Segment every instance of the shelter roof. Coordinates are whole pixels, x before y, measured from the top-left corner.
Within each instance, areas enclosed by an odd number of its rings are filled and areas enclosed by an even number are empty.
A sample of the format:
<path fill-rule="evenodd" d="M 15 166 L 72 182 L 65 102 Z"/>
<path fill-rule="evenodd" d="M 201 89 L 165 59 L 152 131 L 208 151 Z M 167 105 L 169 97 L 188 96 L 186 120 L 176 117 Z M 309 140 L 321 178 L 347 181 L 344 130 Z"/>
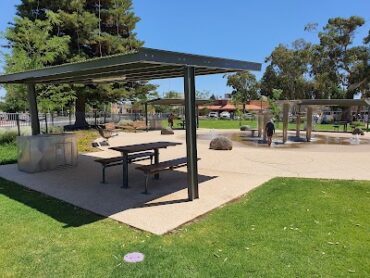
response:
<path fill-rule="evenodd" d="M 247 70 L 258 71 L 261 69 L 261 64 L 252 62 L 221 58 L 191 54 L 146 48 L 139 48 L 138 50 L 128 54 L 123 54 L 88 60 L 81 62 L 67 64 L 5 75 L 0 75 L 0 83 L 32 83 L 36 84 L 43 83 L 59 84 L 66 83 L 89 84 L 120 82 L 125 82 L 144 81 L 169 78 L 183 77 L 185 67 L 195 67 L 195 75 L 204 75 L 243 71 Z"/>

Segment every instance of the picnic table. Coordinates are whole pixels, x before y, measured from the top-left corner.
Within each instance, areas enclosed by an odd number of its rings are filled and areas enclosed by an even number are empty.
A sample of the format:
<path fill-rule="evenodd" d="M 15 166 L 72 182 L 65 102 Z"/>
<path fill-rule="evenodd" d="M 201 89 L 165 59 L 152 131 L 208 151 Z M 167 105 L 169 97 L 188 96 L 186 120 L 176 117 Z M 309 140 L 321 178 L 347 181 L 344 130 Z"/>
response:
<path fill-rule="evenodd" d="M 128 182 L 128 166 L 129 162 L 128 157 L 131 154 L 143 152 L 153 150 L 154 152 L 154 163 L 157 164 L 159 163 L 159 149 L 164 149 L 168 147 L 180 145 L 183 143 L 169 142 L 153 142 L 151 143 L 137 144 L 131 145 L 112 147 L 110 149 L 120 152 L 122 156 L 123 173 L 123 181 L 122 188 L 127 188 L 129 187 Z M 154 175 L 155 179 L 159 179 L 159 175 L 158 173 Z"/>

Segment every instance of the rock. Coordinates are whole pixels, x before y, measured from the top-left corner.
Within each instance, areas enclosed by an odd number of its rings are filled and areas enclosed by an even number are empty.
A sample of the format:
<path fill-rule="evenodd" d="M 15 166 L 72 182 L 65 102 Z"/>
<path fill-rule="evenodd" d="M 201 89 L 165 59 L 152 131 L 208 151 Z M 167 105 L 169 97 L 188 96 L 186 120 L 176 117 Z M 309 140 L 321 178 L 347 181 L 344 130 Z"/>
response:
<path fill-rule="evenodd" d="M 364 135 L 364 132 L 361 128 L 357 127 L 352 131 L 353 136 L 354 135 Z"/>
<path fill-rule="evenodd" d="M 174 131 L 169 127 L 165 128 L 162 128 L 161 133 L 161 135 L 174 135 Z"/>
<path fill-rule="evenodd" d="M 134 122 L 131 120 L 125 120 L 123 119 L 119 121 L 118 125 L 121 126 L 133 126 Z"/>
<path fill-rule="evenodd" d="M 246 125 L 244 125 L 240 127 L 240 131 L 247 131 L 251 129 L 250 126 Z"/>
<path fill-rule="evenodd" d="M 210 145 L 210 149 L 217 150 L 232 150 L 232 141 L 226 137 L 222 136 L 218 136 L 211 141 Z"/>

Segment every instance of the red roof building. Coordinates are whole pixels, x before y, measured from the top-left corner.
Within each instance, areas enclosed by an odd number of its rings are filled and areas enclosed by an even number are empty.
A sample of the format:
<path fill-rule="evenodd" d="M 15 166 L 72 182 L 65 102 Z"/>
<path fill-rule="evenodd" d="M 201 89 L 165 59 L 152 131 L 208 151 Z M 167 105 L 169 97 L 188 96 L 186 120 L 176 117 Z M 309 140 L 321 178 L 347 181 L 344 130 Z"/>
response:
<path fill-rule="evenodd" d="M 231 100 L 227 99 L 219 99 L 221 100 L 216 100 L 212 103 L 210 105 L 200 106 L 199 107 L 200 110 L 205 109 L 210 110 L 208 111 L 218 112 L 220 113 L 224 111 L 230 112 L 234 112 L 236 111 L 236 107 Z M 246 110 L 249 112 L 256 112 L 262 110 L 260 109 L 265 110 L 269 108 L 269 103 L 266 101 L 254 100 L 252 100 L 246 104 Z M 239 109 L 242 109 L 242 105 L 240 105 Z"/>

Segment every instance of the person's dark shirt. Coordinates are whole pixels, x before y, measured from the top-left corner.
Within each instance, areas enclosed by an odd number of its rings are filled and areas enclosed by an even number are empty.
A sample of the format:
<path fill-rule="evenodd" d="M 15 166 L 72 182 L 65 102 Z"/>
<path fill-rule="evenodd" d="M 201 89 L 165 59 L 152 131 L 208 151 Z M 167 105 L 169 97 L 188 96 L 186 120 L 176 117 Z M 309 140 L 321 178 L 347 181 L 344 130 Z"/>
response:
<path fill-rule="evenodd" d="M 271 134 L 275 132 L 275 127 L 273 123 L 272 122 L 268 122 L 266 125 L 266 131 Z"/>

